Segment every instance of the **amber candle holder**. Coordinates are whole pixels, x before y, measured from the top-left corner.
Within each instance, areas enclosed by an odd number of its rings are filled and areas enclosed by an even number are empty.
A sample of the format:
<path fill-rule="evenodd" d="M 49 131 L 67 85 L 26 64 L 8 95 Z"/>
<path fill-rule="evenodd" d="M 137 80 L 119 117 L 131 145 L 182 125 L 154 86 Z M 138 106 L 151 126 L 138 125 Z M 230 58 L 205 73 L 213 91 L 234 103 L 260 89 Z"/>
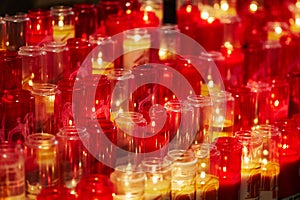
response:
<path fill-rule="evenodd" d="M 26 31 L 26 45 L 30 46 L 33 45 L 40 45 L 45 42 L 52 41 L 53 39 L 53 30 L 52 21 L 53 19 L 51 15 L 49 10 L 37 8 L 38 9 L 33 9 L 29 10 L 27 15 L 29 19 L 29 22 Z"/>
<path fill-rule="evenodd" d="M 195 199 L 196 185 L 197 162 L 197 158 L 195 156 L 194 152 L 190 150 L 186 151 L 186 150 L 175 149 L 169 151 L 168 154 L 165 159 L 166 159 L 172 163 L 171 166 L 172 170 L 171 171 L 172 176 L 171 183 L 171 198 L 174 199 L 182 198 L 189 199 Z"/>
<path fill-rule="evenodd" d="M 53 17 L 53 39 L 57 42 L 66 42 L 67 39 L 76 37 L 75 36 L 75 15 L 73 10 L 72 7 L 66 6 L 52 6 L 50 9 L 51 16 Z"/>
<path fill-rule="evenodd" d="M 21 46 L 18 52 L 22 59 L 22 85 L 24 89 L 29 89 L 33 86 L 33 82 L 41 82 L 45 81 L 45 77 L 46 75 L 47 74 L 43 73 L 46 68 L 46 53 L 42 46 Z"/>
<path fill-rule="evenodd" d="M 26 166 L 25 170 L 26 176 L 26 190 L 28 198 L 35 198 L 39 194 L 42 189 L 51 186 L 55 186 L 59 185 L 59 160 L 57 156 L 58 150 L 57 142 L 54 135 L 45 133 L 34 133 L 26 138 L 25 145 Z"/>
<path fill-rule="evenodd" d="M 220 152 L 215 145 L 207 143 L 202 143 L 200 144 L 196 144 L 191 147 L 194 152 L 196 157 L 197 157 L 197 166 L 196 189 L 196 199 L 218 199 L 219 185 L 219 175 L 218 171 L 220 159 Z"/>
<path fill-rule="evenodd" d="M 8 141 L 12 142 L 23 143 L 28 135 L 31 135 L 34 131 L 35 106 L 35 99 L 33 95 L 29 91 L 25 90 L 6 90 L 0 101 L 0 108 L 1 110 L 0 115 L 0 119 L 2 123 L 1 129 L 2 129 L 0 136 L 0 141 Z"/>
<path fill-rule="evenodd" d="M 228 137 L 233 136 L 234 118 L 234 99 L 231 94 L 231 93 L 225 91 L 221 91 L 219 92 L 214 92 L 210 95 L 212 103 L 212 107 L 211 124 L 208 131 L 208 137 L 208 141 L 211 142 L 216 138 L 219 137 Z"/>
<path fill-rule="evenodd" d="M 134 165 L 125 165 L 117 166 L 114 172 L 110 175 L 110 179 L 114 186 L 113 199 L 116 200 L 126 198 L 127 200 L 144 199 L 145 189 L 145 175 L 141 168 Z"/>
<path fill-rule="evenodd" d="M 55 120 L 54 114 L 55 96 L 59 91 L 57 90 L 57 86 L 53 84 L 41 83 L 34 83 L 32 87 L 31 93 L 35 98 L 35 117 L 36 117 L 34 121 L 35 123 L 35 132 L 40 133 L 44 132 L 47 133 L 51 134 L 55 134 L 56 121 Z"/>
<path fill-rule="evenodd" d="M 141 167 L 145 173 L 145 191 L 144 196 L 145 200 L 153 200 L 159 198 L 166 199 L 170 199 L 171 197 L 171 162 L 168 161 L 161 158 L 155 157 L 148 157 L 143 160 L 141 164 Z"/>
<path fill-rule="evenodd" d="M 259 198 L 260 185 L 261 175 L 260 171 L 261 167 L 260 161 L 262 156 L 263 150 L 263 142 L 261 138 L 252 134 L 251 131 L 243 130 L 235 132 L 235 137 L 242 146 L 242 155 L 241 160 L 242 164 L 241 169 L 241 182 L 240 195 L 240 199 L 255 198 Z"/>
<path fill-rule="evenodd" d="M 253 135 L 256 136 L 261 137 L 263 141 L 262 157 L 261 162 L 261 171 L 260 194 L 260 198 L 273 199 L 278 199 L 278 178 L 280 170 L 279 157 L 279 150 L 282 136 L 277 127 L 270 125 L 261 124 L 254 127 L 254 131 Z"/>

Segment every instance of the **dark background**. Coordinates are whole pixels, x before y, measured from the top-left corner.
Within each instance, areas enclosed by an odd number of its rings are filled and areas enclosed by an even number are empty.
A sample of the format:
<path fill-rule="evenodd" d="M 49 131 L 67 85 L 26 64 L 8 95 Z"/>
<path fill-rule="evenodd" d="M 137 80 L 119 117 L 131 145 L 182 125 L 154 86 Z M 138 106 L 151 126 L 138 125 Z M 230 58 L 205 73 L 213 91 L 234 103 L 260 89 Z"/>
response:
<path fill-rule="evenodd" d="M 0 0 L 0 16 L 10 15 L 14 15 L 18 12 L 26 12 L 30 9 L 35 8 L 50 8 L 51 6 L 58 5 L 69 5 L 71 6 L 76 3 L 92 3 L 96 4 L 100 1 L 98 0 Z M 164 0 L 164 23 L 176 23 L 175 7 L 175 1 L 177 0 Z"/>

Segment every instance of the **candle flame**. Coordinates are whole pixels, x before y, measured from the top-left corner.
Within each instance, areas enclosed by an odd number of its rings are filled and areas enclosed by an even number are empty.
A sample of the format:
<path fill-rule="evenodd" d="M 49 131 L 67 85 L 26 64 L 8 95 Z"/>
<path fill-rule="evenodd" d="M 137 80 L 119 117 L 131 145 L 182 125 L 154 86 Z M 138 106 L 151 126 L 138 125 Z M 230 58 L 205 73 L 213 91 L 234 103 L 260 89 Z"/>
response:
<path fill-rule="evenodd" d="M 249 7 L 250 11 L 255 12 L 259 9 L 258 8 L 257 2 L 251 2 L 250 6 Z"/>
<path fill-rule="evenodd" d="M 227 1 L 221 1 L 221 9 L 224 11 L 228 11 L 229 7 L 229 5 Z"/>
<path fill-rule="evenodd" d="M 280 26 L 276 26 L 275 29 L 275 33 L 280 34 L 283 32 L 282 28 Z"/>
<path fill-rule="evenodd" d="M 191 13 L 192 9 L 192 6 L 191 5 L 187 5 L 186 10 L 187 13 Z"/>
<path fill-rule="evenodd" d="M 201 12 L 201 18 L 205 20 L 207 20 L 209 17 L 209 13 L 208 12 L 204 10 L 204 11 Z"/>
<path fill-rule="evenodd" d="M 295 20 L 295 24 L 298 26 L 300 26 L 300 17 L 296 17 Z"/>

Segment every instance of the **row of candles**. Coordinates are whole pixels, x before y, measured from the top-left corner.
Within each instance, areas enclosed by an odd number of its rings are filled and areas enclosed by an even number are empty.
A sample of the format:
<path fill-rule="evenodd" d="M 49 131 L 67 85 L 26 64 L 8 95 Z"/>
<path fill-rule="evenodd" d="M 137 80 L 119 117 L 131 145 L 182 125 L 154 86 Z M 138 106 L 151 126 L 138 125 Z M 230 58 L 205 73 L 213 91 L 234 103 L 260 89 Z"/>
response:
<path fill-rule="evenodd" d="M 1 107 L 1 139 L 3 147 L 1 169 L 4 173 L 1 197 L 25 199 L 25 193 L 28 198 L 51 199 L 55 196 L 84 199 L 98 198 L 117 199 L 182 199 L 244 199 L 248 198 L 273 199 L 295 196 L 299 193 L 299 147 L 299 118 L 299 60 L 297 53 L 300 47 L 298 35 L 288 31 L 284 34 L 275 31 L 284 23 L 269 23 L 272 29 L 267 30 L 267 36 L 239 38 L 236 34 L 242 24 L 232 10 L 226 14 L 229 24 L 208 16 L 203 26 L 201 16 L 206 16 L 202 4 L 195 6 L 190 0 L 177 10 L 178 26 L 161 24 L 161 12 L 153 12 L 138 4 L 131 3 L 136 8 L 120 7 L 120 1 L 100 1 L 99 5 L 117 5 L 112 12 L 117 15 L 101 10 L 98 14 L 94 5 L 78 5 L 73 8 L 61 6 L 45 10 L 33 10 L 27 13 L 4 18 L 1 28 L 4 48 L 0 55 L 1 71 L 0 79 Z M 253 34 L 262 27 L 255 24 L 256 12 L 246 28 L 255 28 L 249 34 Z M 12 150 L 7 145 L 5 141 L 21 143 L 21 148 Z M 77 9 L 92 9 L 88 16 L 81 16 Z M 22 153 L 15 156 L 6 156 L 19 149 Z M 252 127 L 268 129 L 250 131 Z M 99 21 L 94 19 L 103 14 L 104 18 Z M 280 130 L 272 126 L 259 124 L 276 124 Z M 180 34 L 190 35 L 195 41 Z M 105 175 L 110 174 L 112 184 Z M 246 45 L 246 49 L 240 49 L 241 45 Z M 200 48 L 196 41 L 206 49 Z"/>

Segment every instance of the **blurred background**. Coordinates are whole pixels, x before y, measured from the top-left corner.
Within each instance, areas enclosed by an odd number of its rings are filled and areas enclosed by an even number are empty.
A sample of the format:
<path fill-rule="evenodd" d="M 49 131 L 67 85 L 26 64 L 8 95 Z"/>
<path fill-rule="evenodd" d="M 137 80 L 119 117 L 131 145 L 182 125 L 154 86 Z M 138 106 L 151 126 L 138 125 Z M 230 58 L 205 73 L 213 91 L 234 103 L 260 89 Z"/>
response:
<path fill-rule="evenodd" d="M 72 5 L 76 3 L 92 3 L 96 4 L 100 1 L 98 0 L 0 0 L 0 16 L 11 15 L 13 15 L 18 12 L 26 12 L 30 9 L 35 8 L 50 8 L 51 6 L 58 5 Z M 175 0 L 163 0 L 164 4 L 164 17 L 163 22 L 166 23 L 176 23 L 175 4 Z"/>

